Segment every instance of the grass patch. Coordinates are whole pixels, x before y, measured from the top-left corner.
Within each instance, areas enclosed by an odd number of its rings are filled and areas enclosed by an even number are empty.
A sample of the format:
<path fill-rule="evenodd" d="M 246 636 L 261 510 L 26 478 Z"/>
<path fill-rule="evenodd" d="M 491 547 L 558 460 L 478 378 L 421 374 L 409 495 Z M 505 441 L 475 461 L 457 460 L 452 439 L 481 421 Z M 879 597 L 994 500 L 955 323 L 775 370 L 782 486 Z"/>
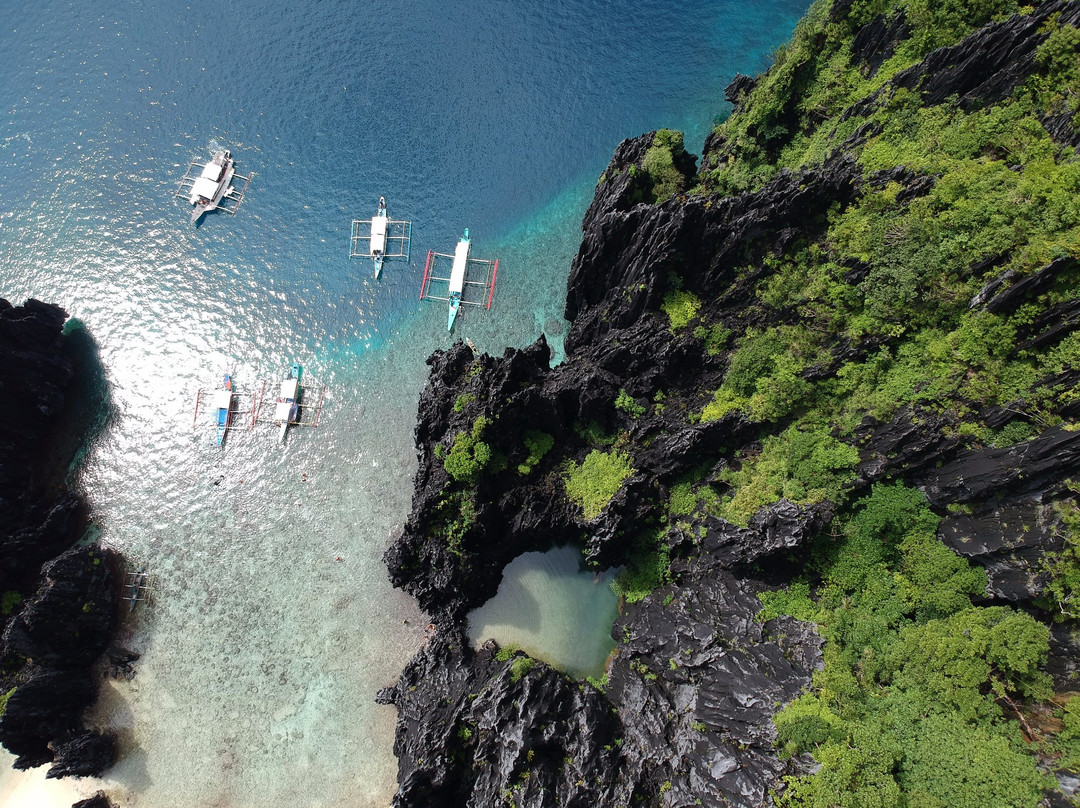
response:
<path fill-rule="evenodd" d="M 700 298 L 688 291 L 678 289 L 669 292 L 665 295 L 660 308 L 668 316 L 671 333 L 676 333 L 686 327 L 698 317 L 702 304 Z"/>
<path fill-rule="evenodd" d="M 625 480 L 634 472 L 629 455 L 618 451 L 604 452 L 594 449 L 581 464 L 570 462 L 564 476 L 567 494 L 572 501 L 582 508 L 586 520 L 594 519 L 610 501 Z"/>

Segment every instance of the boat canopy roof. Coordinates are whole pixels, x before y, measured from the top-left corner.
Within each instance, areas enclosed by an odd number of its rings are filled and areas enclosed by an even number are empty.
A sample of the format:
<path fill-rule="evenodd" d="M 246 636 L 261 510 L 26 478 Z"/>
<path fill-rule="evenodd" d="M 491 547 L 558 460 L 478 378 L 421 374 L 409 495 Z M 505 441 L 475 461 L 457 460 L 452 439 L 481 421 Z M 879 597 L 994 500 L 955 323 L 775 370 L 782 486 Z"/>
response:
<path fill-rule="evenodd" d="M 231 408 L 233 393 L 229 390 L 219 390 L 214 393 L 212 401 L 212 406 L 217 409 L 223 409 L 227 410 Z"/>
<path fill-rule="evenodd" d="M 456 246 L 449 283 L 449 290 L 451 293 L 456 292 L 460 293 L 463 288 L 471 243 L 468 239 L 462 238 Z"/>
<path fill-rule="evenodd" d="M 278 422 L 288 422 L 292 420 L 293 412 L 295 405 L 292 401 L 283 401 L 277 403 L 275 407 L 274 420 Z"/>
<path fill-rule="evenodd" d="M 299 386 L 299 380 L 295 378 L 288 378 L 281 382 L 279 394 L 279 398 L 290 400 L 296 400 Z"/>

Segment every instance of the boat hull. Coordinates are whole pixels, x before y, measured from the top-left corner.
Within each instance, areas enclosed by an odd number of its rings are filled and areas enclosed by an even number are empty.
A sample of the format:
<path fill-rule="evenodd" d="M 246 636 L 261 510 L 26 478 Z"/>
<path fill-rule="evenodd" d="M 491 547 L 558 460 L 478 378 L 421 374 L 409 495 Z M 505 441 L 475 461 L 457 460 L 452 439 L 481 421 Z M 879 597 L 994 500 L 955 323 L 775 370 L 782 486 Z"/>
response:
<path fill-rule="evenodd" d="M 460 307 L 460 295 L 451 295 L 449 303 L 448 322 L 447 330 L 449 333 L 453 329 Z"/>
<path fill-rule="evenodd" d="M 216 153 L 213 160 L 206 164 L 201 175 L 195 180 L 189 199 L 193 207 L 191 223 L 196 224 L 202 215 L 217 208 L 230 190 L 230 185 L 235 174 L 235 162 L 228 151 Z"/>

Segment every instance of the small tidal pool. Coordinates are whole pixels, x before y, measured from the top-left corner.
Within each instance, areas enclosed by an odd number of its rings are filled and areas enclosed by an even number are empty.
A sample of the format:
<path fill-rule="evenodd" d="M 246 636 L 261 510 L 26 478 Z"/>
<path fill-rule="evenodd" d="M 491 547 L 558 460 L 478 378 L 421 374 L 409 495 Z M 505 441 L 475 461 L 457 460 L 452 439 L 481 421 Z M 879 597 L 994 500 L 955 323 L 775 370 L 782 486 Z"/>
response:
<path fill-rule="evenodd" d="M 618 599 L 610 587 L 616 571 L 608 570 L 598 573 L 581 569 L 582 555 L 579 549 L 567 546 L 544 552 L 525 553 L 507 565 L 496 596 L 469 615 L 468 635 L 476 646 L 492 638 L 503 647 L 516 646 L 530 655 L 577 678 L 603 676 L 606 660 L 616 645 L 611 636 L 611 629 L 618 612 Z"/>

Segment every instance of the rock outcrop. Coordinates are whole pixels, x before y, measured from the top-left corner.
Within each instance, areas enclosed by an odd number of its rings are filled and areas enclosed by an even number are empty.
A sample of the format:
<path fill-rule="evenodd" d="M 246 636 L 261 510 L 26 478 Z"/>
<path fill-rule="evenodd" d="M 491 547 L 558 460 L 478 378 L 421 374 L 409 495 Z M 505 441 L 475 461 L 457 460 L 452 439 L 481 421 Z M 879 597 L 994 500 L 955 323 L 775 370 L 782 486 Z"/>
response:
<path fill-rule="evenodd" d="M 655 132 L 619 144 L 584 218 L 582 243 L 568 280 L 566 360 L 551 368 L 545 340 L 493 359 L 459 343 L 430 357 L 431 379 L 421 398 L 416 435 L 419 462 L 411 518 L 385 558 L 392 582 L 415 596 L 437 626 L 436 636 L 380 698 L 400 711 L 395 751 L 401 762 L 395 808 L 432 805 L 607 806 L 640 804 L 765 806 L 785 774 L 806 772 L 807 760 L 778 758 L 772 716 L 801 692 L 822 662 L 822 642 L 811 626 L 787 617 L 758 623 L 759 594 L 835 514 L 829 501 L 804 506 L 784 499 L 760 509 L 743 528 L 716 516 L 680 520 L 667 508 L 674 489 L 691 475 L 722 488 L 726 473 L 760 450 L 766 431 L 737 410 L 705 423 L 699 415 L 725 376 L 725 350 L 703 350 L 703 340 L 795 323 L 800 315 L 757 304 L 770 260 L 821 238 L 827 211 L 850 207 L 869 191 L 890 186 L 903 204 L 930 193 L 937 179 L 899 167 L 867 175 L 841 147 L 810 171 L 783 171 L 754 191 L 731 196 L 679 195 L 655 205 L 641 202 L 641 175 Z M 886 478 L 920 487 L 944 519 L 939 538 L 989 573 L 986 598 L 1032 608 L 1046 554 L 1061 548 L 1054 502 L 1067 495 L 1064 482 L 1077 466 L 1078 432 L 1055 428 L 1003 449 L 966 449 L 956 414 L 911 404 L 880 421 L 868 416 L 847 439 L 861 456 L 850 490 L 855 497 Z M 659 536 L 671 579 L 638 603 L 625 603 L 612 634 L 619 644 L 602 691 L 520 656 L 466 646 L 465 614 L 494 595 L 505 564 L 522 553 L 574 542 L 597 569 L 629 562 L 637 543 Z M 891 80 L 933 102 L 954 94 L 968 107 L 1000 98 L 1034 70 L 1034 49 L 1046 38 L 1038 20 L 1080 14 L 1078 3 L 1045 3 L 1034 12 L 987 26 L 952 48 L 942 48 Z M 630 457 L 631 471 L 596 514 L 567 494 L 566 476 L 595 453 Z M 971 302 L 990 312 L 1012 310 L 1076 267 L 1072 258 L 1060 258 L 1024 280 L 1004 275 Z M 855 35 L 854 62 L 869 76 L 911 31 L 902 16 L 875 19 Z M 834 339 L 827 358 L 802 372 L 808 381 L 832 378 L 844 364 L 864 359 L 886 345 L 887 337 Z M 1059 341 L 1080 322 L 1074 300 L 1032 320 L 1024 340 Z M 684 291 L 700 302 L 699 329 L 676 329 L 665 305 Z M 1070 639 L 1057 631 L 1050 667 L 1075 676 Z M 1024 417 L 1019 406 L 1004 405 L 982 414 L 995 430 Z M 845 281 L 858 291 L 870 267 L 854 258 L 844 263 Z M 755 82 L 742 77 L 729 88 L 729 101 L 744 103 Z M 865 127 L 847 139 L 850 146 L 875 135 Z M 703 165 L 724 144 L 710 137 Z M 993 259 L 969 269 L 972 274 L 993 271 Z M 1042 380 L 1047 386 L 1076 383 L 1065 377 Z M 851 3 L 836 2 L 832 14 L 843 16 Z M 692 167 L 680 166 L 690 188 Z"/>
<path fill-rule="evenodd" d="M 6 370 L 0 384 L 0 578 L 4 625 L 0 639 L 0 687 L 6 701 L 0 716 L 0 742 L 16 756 L 16 769 L 50 764 L 49 777 L 98 775 L 114 762 L 114 739 L 84 728 L 82 715 L 96 697 L 98 680 L 91 668 L 107 646 L 113 631 L 116 602 L 112 555 L 96 545 L 76 545 L 86 527 L 88 509 L 67 478 L 78 439 L 84 439 L 86 409 L 71 400 L 70 389 L 97 373 L 82 341 L 63 332 L 67 314 L 58 307 L 31 300 L 20 308 L 0 299 L 0 361 Z"/>

